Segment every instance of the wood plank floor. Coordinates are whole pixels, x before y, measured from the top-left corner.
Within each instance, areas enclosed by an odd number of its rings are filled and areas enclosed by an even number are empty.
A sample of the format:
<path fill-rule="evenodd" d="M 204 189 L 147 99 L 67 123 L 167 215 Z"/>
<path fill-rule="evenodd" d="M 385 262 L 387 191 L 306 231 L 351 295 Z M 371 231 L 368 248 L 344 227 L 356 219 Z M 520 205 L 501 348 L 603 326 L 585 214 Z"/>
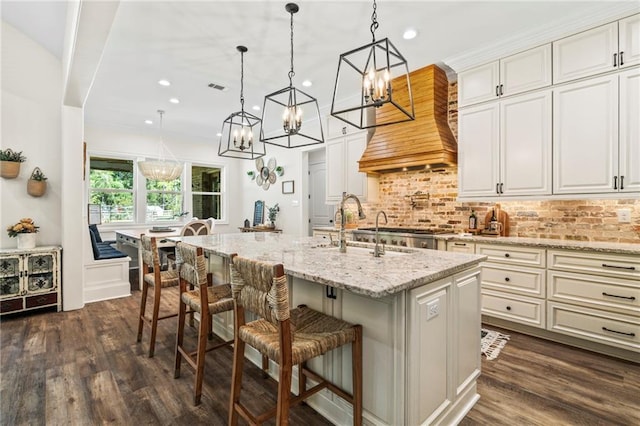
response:
<path fill-rule="evenodd" d="M 110 423 L 121 425 L 167 425 L 226 424 L 231 372 L 232 348 L 207 353 L 202 403 L 199 407 L 192 406 L 193 372 L 183 363 L 181 378 L 173 379 L 173 368 L 176 318 L 160 321 L 155 358 L 147 358 L 148 328 L 141 344 L 135 342 L 140 292 L 135 292 L 131 297 L 89 304 L 82 310 L 66 312 L 44 312 L 0 318 L 0 425 L 90 425 Z M 640 425 L 640 365 L 506 331 L 512 338 L 496 360 L 482 362 L 483 372 L 478 385 L 481 399 L 463 421 L 462 425 L 592 425 L 601 424 Z M 243 394 L 257 411 L 275 403 L 276 381 L 263 379 L 258 368 L 246 362 Z M 297 406 L 291 413 L 291 424 L 322 425 L 329 423 L 308 406 Z M 185 338 L 195 342 L 195 330 L 187 328 Z M 177 309 L 177 303 L 164 305 L 167 310 Z M 177 302 L 177 297 L 168 296 L 165 300 Z"/>

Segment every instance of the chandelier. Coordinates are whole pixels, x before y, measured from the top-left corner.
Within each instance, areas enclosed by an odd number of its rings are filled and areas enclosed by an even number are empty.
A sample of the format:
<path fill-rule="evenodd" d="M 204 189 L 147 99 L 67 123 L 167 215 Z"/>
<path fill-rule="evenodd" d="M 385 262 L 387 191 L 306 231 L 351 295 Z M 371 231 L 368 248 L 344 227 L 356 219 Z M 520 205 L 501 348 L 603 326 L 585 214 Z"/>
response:
<path fill-rule="evenodd" d="M 377 4 L 374 0 L 370 30 L 373 42 L 340 55 L 331 109 L 331 115 L 360 129 L 377 127 L 414 120 L 415 114 L 407 61 L 388 38 L 376 41 L 375 32 L 379 25 L 377 19 Z"/>
<path fill-rule="evenodd" d="M 176 179 L 182 174 L 183 164 L 177 161 L 170 151 L 165 147 L 162 136 L 164 110 L 158 110 L 160 117 L 160 131 L 161 133 L 158 159 L 154 160 L 144 160 L 137 163 L 140 171 L 146 179 L 161 181 L 172 181 Z M 173 160 L 167 160 L 165 157 L 165 152 L 171 156 Z"/>
<path fill-rule="evenodd" d="M 290 70 L 288 74 L 289 82 L 288 86 L 266 96 L 264 101 L 261 130 L 260 134 L 262 142 L 288 148 L 294 148 L 317 144 L 324 142 L 320 113 L 317 100 L 309 95 L 293 86 L 294 69 L 293 54 L 293 15 L 299 11 L 298 5 L 294 3 L 289 3 L 284 7 L 290 15 Z"/>
<path fill-rule="evenodd" d="M 261 123 L 261 119 L 250 113 L 245 112 L 244 107 L 243 78 L 244 80 L 244 54 L 249 50 L 244 46 L 236 46 L 241 55 L 240 103 L 241 107 L 239 112 L 233 113 L 226 118 L 223 123 L 218 152 L 219 156 L 252 160 L 264 156 L 266 152 L 264 143 L 254 136 L 254 130 Z"/>

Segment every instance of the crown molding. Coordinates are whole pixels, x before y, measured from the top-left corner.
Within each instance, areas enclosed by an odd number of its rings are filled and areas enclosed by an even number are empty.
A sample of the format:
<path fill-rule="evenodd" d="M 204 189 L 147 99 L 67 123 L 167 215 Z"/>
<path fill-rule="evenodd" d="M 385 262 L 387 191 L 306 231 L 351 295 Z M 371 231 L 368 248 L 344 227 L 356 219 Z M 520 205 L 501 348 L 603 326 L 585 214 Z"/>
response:
<path fill-rule="evenodd" d="M 461 54 L 446 58 L 442 61 L 456 72 L 462 71 L 512 54 L 566 37 L 597 26 L 606 24 L 640 12 L 640 7 L 638 1 L 618 2 L 611 2 L 603 1 L 587 9 L 581 16 L 570 19 L 564 19 L 557 20 L 552 23 L 542 25 L 535 29 L 503 40 L 497 43 L 485 46 L 483 48 L 465 52 Z"/>

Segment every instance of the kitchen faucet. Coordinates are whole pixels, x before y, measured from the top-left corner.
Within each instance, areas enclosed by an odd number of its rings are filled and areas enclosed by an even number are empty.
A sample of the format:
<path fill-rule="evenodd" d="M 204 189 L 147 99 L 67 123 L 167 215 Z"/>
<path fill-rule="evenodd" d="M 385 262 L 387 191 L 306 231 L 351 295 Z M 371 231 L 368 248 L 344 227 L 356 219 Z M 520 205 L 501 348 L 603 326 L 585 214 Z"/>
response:
<path fill-rule="evenodd" d="M 376 217 L 375 226 L 375 246 L 374 251 L 373 253 L 374 257 L 379 257 L 384 254 L 385 254 L 384 245 L 380 246 L 379 247 L 378 220 L 381 213 L 384 217 L 385 223 L 386 225 L 388 223 L 387 216 L 385 212 L 381 210 L 377 213 Z"/>
<path fill-rule="evenodd" d="M 349 199 L 353 199 L 357 204 L 358 211 L 358 215 L 359 219 L 365 219 L 366 217 L 362 208 L 360 200 L 354 195 L 343 192 L 340 207 L 341 222 L 340 223 L 340 230 L 339 253 L 346 253 L 346 232 L 345 234 L 346 219 L 344 209 L 345 202 Z"/>

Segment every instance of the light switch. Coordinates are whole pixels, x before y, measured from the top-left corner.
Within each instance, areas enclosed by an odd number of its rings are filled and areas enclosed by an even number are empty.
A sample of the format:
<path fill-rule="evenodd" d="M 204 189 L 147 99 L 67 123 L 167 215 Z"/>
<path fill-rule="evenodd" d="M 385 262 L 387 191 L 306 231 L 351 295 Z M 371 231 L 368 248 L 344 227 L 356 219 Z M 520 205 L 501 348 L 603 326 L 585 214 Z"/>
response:
<path fill-rule="evenodd" d="M 291 202 L 291 206 L 294 207 L 298 207 L 299 205 L 299 201 L 297 200 L 292 200 Z"/>
<path fill-rule="evenodd" d="M 619 209 L 617 210 L 618 222 L 621 223 L 630 223 L 631 221 L 631 210 L 629 209 Z"/>

